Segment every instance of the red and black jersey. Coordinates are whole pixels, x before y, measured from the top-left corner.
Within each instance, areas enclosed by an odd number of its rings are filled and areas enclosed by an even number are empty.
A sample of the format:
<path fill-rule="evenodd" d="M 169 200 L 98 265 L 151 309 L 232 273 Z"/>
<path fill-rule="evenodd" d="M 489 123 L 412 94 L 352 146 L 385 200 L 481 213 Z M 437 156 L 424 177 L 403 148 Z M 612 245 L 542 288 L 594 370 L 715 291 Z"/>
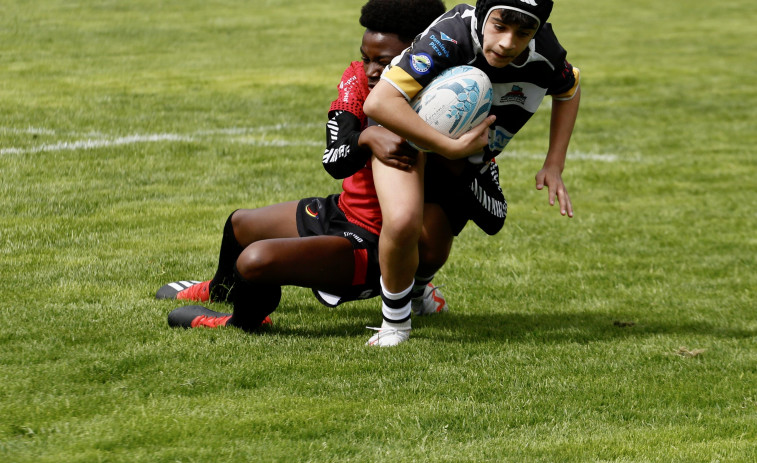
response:
<path fill-rule="evenodd" d="M 363 106 L 369 92 L 367 77 L 361 61 L 355 61 L 345 70 L 338 88 L 338 98 L 331 103 L 328 115 L 329 120 L 327 124 L 327 146 L 323 156 L 323 165 L 330 175 L 336 178 L 346 178 L 352 175 L 364 167 L 371 156 L 371 150 L 359 146 L 358 142 L 361 132 L 367 127 L 367 117 L 363 111 Z"/>
<path fill-rule="evenodd" d="M 342 186 L 343 192 L 340 197 L 339 206 L 350 222 L 360 226 L 376 234 L 380 233 L 382 218 L 369 162 L 371 155 L 370 150 L 358 146 L 359 135 L 367 125 L 367 118 L 363 111 L 363 106 L 369 92 L 368 81 L 361 61 L 355 61 L 345 70 L 338 88 L 338 98 L 332 102 L 329 112 L 329 120 L 327 124 L 327 146 L 323 156 L 323 166 L 334 178 L 343 178 Z"/>

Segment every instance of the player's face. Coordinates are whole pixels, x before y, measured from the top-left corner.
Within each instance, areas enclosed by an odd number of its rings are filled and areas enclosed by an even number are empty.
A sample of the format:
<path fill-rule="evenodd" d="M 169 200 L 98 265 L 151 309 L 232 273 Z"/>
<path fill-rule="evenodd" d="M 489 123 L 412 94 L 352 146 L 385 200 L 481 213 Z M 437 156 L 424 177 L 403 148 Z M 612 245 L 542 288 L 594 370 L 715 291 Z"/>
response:
<path fill-rule="evenodd" d="M 361 48 L 360 48 L 364 70 L 368 79 L 369 88 L 372 89 L 378 82 L 382 72 L 395 56 L 399 55 L 403 50 L 409 46 L 409 43 L 401 41 L 396 34 L 389 33 L 387 34 L 370 30 L 366 30 L 363 37 Z"/>
<path fill-rule="evenodd" d="M 506 23 L 501 20 L 499 11 L 494 11 L 488 18 L 483 31 L 483 50 L 484 56 L 489 64 L 494 67 L 501 68 L 510 64 L 524 52 L 536 32 L 536 29 L 523 27 L 510 23 Z"/>

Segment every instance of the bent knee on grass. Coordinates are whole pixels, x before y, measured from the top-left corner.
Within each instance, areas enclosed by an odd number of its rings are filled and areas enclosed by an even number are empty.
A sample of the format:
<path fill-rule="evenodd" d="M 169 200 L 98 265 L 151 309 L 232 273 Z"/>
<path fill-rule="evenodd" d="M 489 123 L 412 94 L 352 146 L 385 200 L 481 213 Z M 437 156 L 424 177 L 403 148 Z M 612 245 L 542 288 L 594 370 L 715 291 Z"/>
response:
<path fill-rule="evenodd" d="M 250 244 L 242 253 L 237 260 L 237 269 L 242 278 L 249 281 L 258 281 L 262 279 L 267 275 L 273 274 L 278 264 L 276 253 L 263 241 Z"/>

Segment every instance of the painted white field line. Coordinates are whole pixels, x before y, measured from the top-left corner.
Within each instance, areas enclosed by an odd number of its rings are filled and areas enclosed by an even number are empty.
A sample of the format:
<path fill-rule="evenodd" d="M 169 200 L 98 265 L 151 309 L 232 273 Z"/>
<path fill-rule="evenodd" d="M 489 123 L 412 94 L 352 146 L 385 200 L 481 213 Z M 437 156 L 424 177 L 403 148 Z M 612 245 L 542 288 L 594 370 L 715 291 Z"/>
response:
<path fill-rule="evenodd" d="M 152 134 L 150 135 L 133 135 L 129 136 L 103 140 L 93 139 L 80 140 L 69 142 L 61 142 L 53 144 L 45 144 L 31 148 L 6 148 L 0 149 L 0 155 L 13 154 L 31 154 L 44 152 L 88 150 L 106 147 L 139 143 L 169 141 L 193 141 L 192 137 L 188 137 L 175 134 Z"/>
<path fill-rule="evenodd" d="M 611 163 L 616 162 L 641 162 L 641 157 L 637 155 L 603 154 L 597 153 L 567 152 L 567 161 L 575 160 L 579 160 L 605 162 Z M 526 153 L 515 151 L 506 151 L 497 156 L 498 159 L 533 159 L 542 160 L 545 158 L 545 154 L 532 153 Z"/>
<path fill-rule="evenodd" d="M 325 124 L 319 123 L 295 124 L 283 123 L 274 125 L 251 127 L 235 127 L 220 129 L 203 130 L 195 132 L 194 135 L 202 136 L 211 135 L 238 135 L 275 132 L 288 131 L 299 129 L 317 128 L 324 127 L 325 129 Z"/>
<path fill-rule="evenodd" d="M 270 125 L 249 127 L 236 127 L 217 129 L 199 130 L 187 135 L 190 136 L 203 136 L 219 134 L 234 135 L 253 133 L 285 131 L 294 129 L 317 128 L 325 126 L 321 123 L 282 123 Z M 0 126 L 0 133 L 27 134 L 50 135 L 60 135 L 65 134 L 72 136 L 107 137 L 107 134 L 95 131 L 82 133 L 71 132 L 67 133 L 60 131 L 47 128 L 30 126 L 23 128 Z"/>
<path fill-rule="evenodd" d="M 56 133 L 54 130 L 42 128 L 33 127 L 29 127 L 21 129 L 12 127 L 0 127 L 0 132 L 4 132 L 17 134 L 50 135 L 55 135 Z"/>
<path fill-rule="evenodd" d="M 302 146 L 306 146 L 325 147 L 325 141 L 305 140 L 294 141 L 278 139 L 273 139 L 271 140 L 232 140 L 233 142 L 247 145 L 263 147 L 279 147 Z"/>
<path fill-rule="evenodd" d="M 282 123 L 272 125 L 252 127 L 234 127 L 218 129 L 202 130 L 187 134 L 166 133 L 150 134 L 137 134 L 115 138 L 95 132 L 84 134 L 69 134 L 69 136 L 85 136 L 85 139 L 47 144 L 26 148 L 12 147 L 0 149 L 0 155 L 23 154 L 31 154 L 48 152 L 86 150 L 141 143 L 164 142 L 191 142 L 221 136 L 227 141 L 251 146 L 270 147 L 292 147 L 296 146 L 319 147 L 324 146 L 324 140 L 296 140 L 277 138 L 268 138 L 264 135 L 272 135 L 283 132 L 289 134 L 300 130 L 322 127 L 321 123 L 295 124 Z M 568 160 L 581 160 L 599 162 L 641 162 L 640 155 L 632 155 L 568 152 Z M 61 135 L 56 131 L 51 129 L 36 127 L 21 128 L 0 127 L 0 132 L 49 136 Z M 501 159 L 532 159 L 543 160 L 545 154 L 514 151 L 505 151 L 497 157 Z M 259 135 L 264 134 L 262 139 L 243 137 L 247 135 Z"/>
<path fill-rule="evenodd" d="M 276 125 L 256 127 L 237 127 L 225 129 L 205 130 L 187 134 L 162 133 L 156 134 L 137 134 L 121 137 L 112 138 L 106 136 L 98 137 L 98 134 L 87 134 L 98 138 L 87 138 L 82 140 L 68 141 L 41 145 L 28 148 L 11 147 L 7 148 L 0 148 L 0 155 L 21 154 L 32 154 L 46 152 L 88 150 L 114 146 L 156 142 L 193 142 L 199 139 L 224 135 L 228 141 L 257 146 L 283 147 L 292 146 L 321 146 L 323 142 L 314 140 L 252 139 L 236 139 L 236 137 L 251 134 L 268 134 L 285 131 L 290 132 L 300 129 L 318 127 L 322 124 L 276 124 Z M 42 135 L 57 135 L 54 130 L 30 127 L 25 129 L 7 128 L 0 128 L 4 132 Z"/>

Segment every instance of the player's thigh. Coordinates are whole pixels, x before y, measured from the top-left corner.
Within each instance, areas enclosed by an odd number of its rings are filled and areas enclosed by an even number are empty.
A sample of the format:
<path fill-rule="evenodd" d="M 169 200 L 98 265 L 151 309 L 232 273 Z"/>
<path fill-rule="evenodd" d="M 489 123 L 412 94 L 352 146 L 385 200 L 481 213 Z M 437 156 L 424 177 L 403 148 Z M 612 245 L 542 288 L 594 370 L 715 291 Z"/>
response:
<path fill-rule="evenodd" d="M 350 286 L 353 279 L 355 264 L 354 249 L 351 241 L 341 236 L 313 236 L 308 237 L 269 239 L 254 242 L 245 249 L 238 260 L 237 266 L 243 277 L 249 280 L 264 284 L 290 285 L 325 288 Z"/>
<path fill-rule="evenodd" d="M 420 231 L 422 216 L 421 212 L 423 205 L 423 188 L 425 157 L 420 154 L 416 166 L 408 171 L 404 171 L 385 165 L 376 158 L 372 159 L 373 178 L 382 212 L 383 224 L 383 233 L 396 233 L 408 227 Z"/>
<path fill-rule="evenodd" d="M 242 209 L 235 211 L 232 217 L 232 223 L 235 235 L 240 245 L 245 246 L 257 241 L 278 238 L 294 238 L 299 237 L 296 221 L 296 213 L 298 201 L 291 201 L 253 209 Z"/>

